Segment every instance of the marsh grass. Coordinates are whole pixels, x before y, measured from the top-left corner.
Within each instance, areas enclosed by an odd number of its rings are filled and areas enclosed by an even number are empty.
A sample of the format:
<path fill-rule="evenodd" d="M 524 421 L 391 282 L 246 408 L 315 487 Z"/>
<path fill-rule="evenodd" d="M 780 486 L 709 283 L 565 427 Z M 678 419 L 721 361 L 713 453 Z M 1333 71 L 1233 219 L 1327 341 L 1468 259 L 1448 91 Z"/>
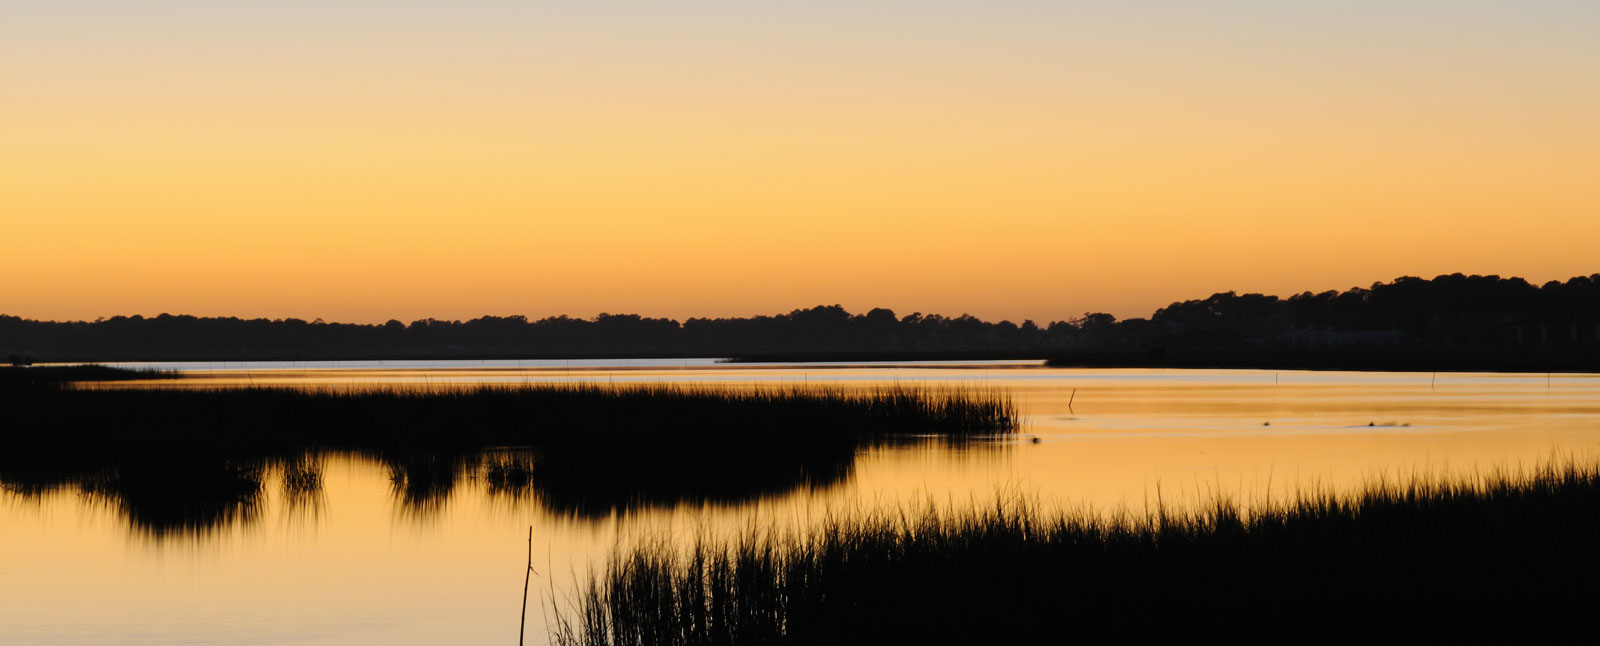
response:
<path fill-rule="evenodd" d="M 527 454 L 509 452 L 486 457 L 483 476 L 489 496 L 497 496 L 522 497 L 528 495 L 532 484 L 535 470 L 533 459 Z"/>
<path fill-rule="evenodd" d="M 130 463 L 111 468 L 99 476 L 81 480 L 81 491 L 90 499 L 116 508 L 127 516 L 131 525 L 151 534 L 205 533 L 209 529 L 241 521 L 251 521 L 259 516 L 264 496 L 263 477 L 266 467 L 259 461 L 226 460 L 193 464 L 180 471 L 150 464 Z"/>
<path fill-rule="evenodd" d="M 303 496 L 316 495 L 322 491 L 323 483 L 322 459 L 317 455 L 308 454 L 285 460 L 280 469 L 281 483 L 285 493 L 292 496 Z"/>
<path fill-rule="evenodd" d="M 561 384 L 431 389 L 365 388 L 308 390 L 261 388 L 0 388 L 0 406 L 9 422 L 0 431 L 0 486 L 31 496 L 75 485 L 110 499 L 156 531 L 187 528 L 249 516 L 211 510 L 248 508 L 259 494 L 264 467 L 283 468 L 286 493 L 307 493 L 321 487 L 305 457 L 324 452 L 346 452 L 379 461 L 389 469 L 396 499 L 422 512 L 445 502 L 462 479 L 482 474 L 494 493 L 537 496 L 548 505 L 579 514 L 605 514 L 616 508 L 694 500 L 738 500 L 804 485 L 837 482 L 847 474 L 857 450 L 898 437 L 971 438 L 1015 432 L 1020 422 L 1013 404 L 1002 391 L 895 387 L 859 391 L 824 388 L 732 388 Z M 520 462 L 483 462 L 486 450 L 519 446 Z M 181 517 L 184 510 L 194 510 L 193 521 Z"/>
<path fill-rule="evenodd" d="M 979 509 L 895 509 L 838 514 L 802 531 L 751 528 L 731 536 L 703 536 L 688 546 L 651 539 L 617 552 L 564 604 L 557 602 L 552 641 L 565 645 L 629 644 L 1050 643 L 1065 641 L 1192 640 L 1204 634 L 1251 641 L 1422 636 L 1434 640 L 1459 636 L 1484 639 L 1580 627 L 1600 592 L 1593 581 L 1600 570 L 1600 467 L 1569 463 L 1468 478 L 1374 482 L 1353 494 L 1309 493 L 1250 512 L 1223 498 L 1189 511 L 1163 507 L 1138 516 L 1051 511 L 1026 498 L 1004 498 Z"/>
<path fill-rule="evenodd" d="M 282 494 L 281 500 L 285 511 L 285 518 L 294 519 L 314 518 L 324 508 L 324 466 L 327 458 L 324 453 L 306 453 L 299 456 L 292 456 L 284 459 L 276 466 Z"/>
<path fill-rule="evenodd" d="M 181 377 L 179 372 L 148 369 L 130 369 L 94 364 L 74 365 L 0 366 L 0 389 L 33 388 L 59 388 L 75 382 L 102 382 L 163 379 L 177 379 Z"/>

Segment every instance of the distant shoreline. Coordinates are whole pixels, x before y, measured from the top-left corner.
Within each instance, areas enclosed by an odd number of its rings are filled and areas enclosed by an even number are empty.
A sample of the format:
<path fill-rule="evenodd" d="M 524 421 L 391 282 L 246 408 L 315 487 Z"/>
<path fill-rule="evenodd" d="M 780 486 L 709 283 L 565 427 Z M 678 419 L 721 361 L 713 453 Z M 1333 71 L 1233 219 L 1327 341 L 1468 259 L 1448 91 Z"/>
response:
<path fill-rule="evenodd" d="M 1537 350 L 1496 348 L 1406 347 L 1387 348 L 1330 346 L 1319 348 L 1181 348 L 1147 350 L 1080 350 L 1060 353 L 1047 358 L 1046 365 L 1051 367 L 1229 369 L 1414 372 L 1591 373 L 1600 373 L 1600 349 L 1553 348 Z"/>
<path fill-rule="evenodd" d="M 1551 348 L 1546 350 L 1511 349 L 1490 347 L 1468 348 L 1430 347 L 1348 347 L 1330 346 L 1317 348 L 1169 348 L 1147 349 L 1078 349 L 1049 352 L 982 353 L 928 352 L 781 353 L 744 355 L 730 359 L 731 363 L 783 362 L 788 363 L 992 360 L 1043 361 L 1047 368 L 1141 368 L 1417 372 L 1590 373 L 1600 373 L 1600 349 Z"/>
<path fill-rule="evenodd" d="M 1147 317 L 1118 320 L 1110 314 L 1086 312 L 1082 317 L 1042 324 L 915 313 L 902 316 L 884 307 L 855 314 L 836 304 L 743 318 L 690 318 L 682 321 L 629 314 L 601 314 L 589 320 L 569 317 L 484 316 L 466 321 L 426 319 L 369 324 L 181 315 L 119 316 L 93 321 L 41 321 L 0 314 L 0 356 L 16 362 L 297 361 L 656 359 L 730 357 L 739 362 L 1043 360 L 1062 366 L 1362 370 L 1493 370 L 1539 372 L 1600 371 L 1600 273 L 1537 286 L 1519 278 L 1450 274 L 1427 280 L 1407 276 L 1366 288 L 1277 296 L 1226 292 L 1170 304 Z"/>
<path fill-rule="evenodd" d="M 270 362 L 385 361 L 517 361 L 660 359 L 692 359 L 721 358 L 701 352 L 639 352 L 617 353 L 595 352 L 560 353 L 363 353 L 349 354 L 315 353 L 286 354 L 256 353 L 213 355 L 168 354 L 128 355 L 105 355 L 83 354 L 49 355 L 31 358 L 38 364 L 91 363 L 211 362 Z"/>
<path fill-rule="evenodd" d="M 671 353 L 405 354 L 285 356 L 277 355 L 99 357 L 88 356 L 50 357 L 46 363 L 245 362 L 432 361 L 512 361 L 716 359 L 727 364 L 791 363 L 800 364 L 854 364 L 903 362 L 1038 361 L 1051 368 L 1142 368 L 1415 372 L 1596 373 L 1600 373 L 1600 348 L 1551 347 L 1544 349 L 1484 347 L 1471 348 L 1431 347 L 1350 347 L 1328 346 L 1313 348 L 1222 348 L 1078 349 L 1055 351 L 894 351 L 750 353 L 724 357 L 709 357 L 703 353 Z"/>

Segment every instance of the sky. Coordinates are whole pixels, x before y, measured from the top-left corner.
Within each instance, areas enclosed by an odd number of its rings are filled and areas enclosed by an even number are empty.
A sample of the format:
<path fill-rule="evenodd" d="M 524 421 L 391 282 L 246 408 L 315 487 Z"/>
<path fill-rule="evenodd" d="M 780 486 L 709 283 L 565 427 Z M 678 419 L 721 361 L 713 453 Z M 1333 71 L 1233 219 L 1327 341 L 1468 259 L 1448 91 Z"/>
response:
<path fill-rule="evenodd" d="M 737 2 L 309 0 L 9 0 L 0 17 L 0 313 L 57 321 L 160 312 L 361 322 L 508 315 L 750 316 L 825 304 L 1045 322 L 1097 311 L 1140 317 L 1170 302 L 1228 290 L 1286 295 L 1456 272 L 1524 276 L 1535 283 L 1600 272 L 1600 2 L 1541 0 L 1510 2 L 875 1 Z"/>

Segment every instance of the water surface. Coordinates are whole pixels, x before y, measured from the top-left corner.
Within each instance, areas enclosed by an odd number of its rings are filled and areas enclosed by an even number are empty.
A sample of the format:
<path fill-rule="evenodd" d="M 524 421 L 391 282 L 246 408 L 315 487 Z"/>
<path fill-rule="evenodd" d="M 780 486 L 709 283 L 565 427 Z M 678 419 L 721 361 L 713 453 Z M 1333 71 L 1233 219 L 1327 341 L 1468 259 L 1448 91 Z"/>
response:
<path fill-rule="evenodd" d="M 798 527 L 839 509 L 890 504 L 982 504 L 1020 492 L 1071 508 L 1144 510 L 1151 504 L 1183 505 L 1218 493 L 1254 500 L 1289 495 L 1298 488 L 1349 488 L 1373 477 L 1463 473 L 1538 462 L 1554 455 L 1596 457 L 1600 446 L 1600 375 L 1052 369 L 1028 362 L 935 362 L 916 364 L 725 364 L 712 359 L 674 360 L 164 364 L 150 366 L 186 371 L 191 378 L 154 387 L 236 385 L 359 388 L 383 383 L 445 388 L 469 384 L 561 381 L 708 384 L 751 388 L 822 384 L 851 388 L 897 383 L 997 387 L 1014 393 L 1027 420 L 1024 431 L 1010 440 L 969 444 L 916 443 L 867 449 L 838 477 L 728 502 L 693 500 L 578 513 L 532 495 L 507 495 L 469 477 L 445 494 L 419 500 L 395 493 L 387 467 L 357 456 L 323 455 L 324 490 L 313 498 L 285 496 L 270 474 L 265 497 L 237 518 L 195 531 L 153 533 L 115 506 L 71 492 L 0 497 L 0 643 L 37 644 L 131 643 L 342 644 L 512 643 L 516 637 L 528 527 L 533 526 L 537 577 L 528 631 L 542 641 L 547 604 L 616 544 L 651 535 L 736 530 L 752 522 Z"/>

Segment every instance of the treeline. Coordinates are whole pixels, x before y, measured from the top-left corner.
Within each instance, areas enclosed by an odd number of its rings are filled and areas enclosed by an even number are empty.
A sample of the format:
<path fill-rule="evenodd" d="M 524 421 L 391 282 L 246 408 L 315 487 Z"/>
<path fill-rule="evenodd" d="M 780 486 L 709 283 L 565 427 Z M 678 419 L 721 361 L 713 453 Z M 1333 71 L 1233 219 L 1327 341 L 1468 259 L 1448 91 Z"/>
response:
<path fill-rule="evenodd" d="M 957 352 L 1035 352 L 1073 344 L 1079 329 L 1068 321 L 1042 328 L 1029 320 L 1020 326 L 1005 320 L 994 324 L 966 315 L 954 318 L 919 313 L 901 317 L 886 308 L 853 315 L 837 304 L 750 318 L 691 318 L 685 321 L 625 314 L 602 314 L 589 320 L 563 316 L 532 320 L 522 316 L 487 316 L 465 321 L 422 319 L 407 324 L 396 320 L 376 325 L 281 319 L 214 318 L 164 314 L 155 317 L 121 316 L 89 322 L 47 322 L 0 315 L 0 354 L 41 361 L 188 360 L 408 358 L 477 358 L 735 356 L 796 353 Z"/>
<path fill-rule="evenodd" d="M 1169 348 L 1272 348 L 1376 346 L 1522 348 L 1600 345 L 1600 274 L 1534 285 L 1522 279 L 1452 274 L 1430 280 L 1407 277 L 1369 287 L 1283 297 L 1229 292 L 1171 304 L 1148 317 L 1120 320 L 1103 312 L 1046 324 L 984 321 L 969 315 L 954 317 L 917 313 L 901 316 L 885 308 L 854 315 L 836 304 L 748 318 L 691 318 L 685 321 L 604 313 L 594 318 L 487 316 L 465 321 L 421 320 L 370 325 L 284 319 L 212 318 L 164 314 L 155 317 L 121 316 L 89 322 L 38 321 L 0 315 L 0 354 L 36 361 L 419 358 L 477 358 L 720 356 L 764 358 L 1051 356 L 1060 352 L 1090 350 L 1161 352 Z"/>
<path fill-rule="evenodd" d="M 1256 294 L 1218 293 L 1206 299 L 1177 302 L 1157 311 L 1148 321 L 1135 319 L 1116 324 L 1110 334 L 1118 343 L 1154 346 L 1219 347 L 1250 345 L 1352 345 L 1493 346 L 1593 344 L 1600 340 L 1600 273 L 1536 286 L 1518 278 L 1454 274 L 1428 279 L 1407 277 L 1341 292 L 1303 293 L 1286 298 Z"/>

